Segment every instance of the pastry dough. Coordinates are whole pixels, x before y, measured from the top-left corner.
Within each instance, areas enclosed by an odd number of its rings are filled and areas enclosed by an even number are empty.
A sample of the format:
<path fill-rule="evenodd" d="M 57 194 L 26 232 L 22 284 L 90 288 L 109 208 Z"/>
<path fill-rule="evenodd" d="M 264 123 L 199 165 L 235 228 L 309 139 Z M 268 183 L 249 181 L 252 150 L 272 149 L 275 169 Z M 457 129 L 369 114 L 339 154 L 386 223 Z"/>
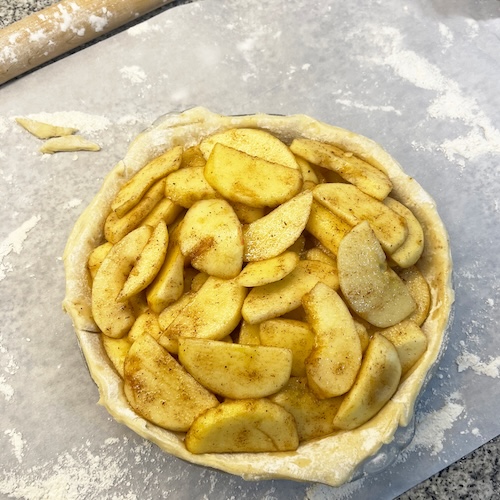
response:
<path fill-rule="evenodd" d="M 166 115 L 137 137 L 132 143 L 124 159 L 111 170 L 98 194 L 76 223 L 65 248 L 66 292 L 63 307 L 70 315 L 91 374 L 99 389 L 100 401 L 117 421 L 123 423 L 170 454 L 193 463 L 222 470 L 250 480 L 277 478 L 318 482 L 338 486 L 352 478 L 360 464 L 392 440 L 399 426 L 407 426 L 412 418 L 416 399 L 428 379 L 444 348 L 454 295 L 451 285 L 452 264 L 447 233 L 432 199 L 414 179 L 405 174 L 399 164 L 372 140 L 341 128 L 325 124 L 303 115 L 275 116 L 260 114 L 245 116 L 221 116 L 202 108 L 195 108 L 179 114 Z M 90 281 L 87 266 L 88 256 L 92 249 L 103 242 L 103 226 L 113 200 L 123 184 L 150 160 L 176 145 L 193 146 L 206 136 L 234 127 L 250 127 L 268 130 L 289 145 L 294 137 L 309 138 L 334 144 L 355 154 L 385 171 L 394 185 L 391 195 L 412 210 L 423 228 L 426 244 L 418 265 L 430 286 L 432 301 L 430 312 L 422 327 L 428 339 L 428 348 L 408 377 L 403 380 L 394 396 L 375 417 L 357 429 L 302 443 L 296 451 L 283 453 L 190 454 L 183 444 L 184 434 L 163 430 L 135 414 L 125 398 L 122 380 L 107 357 L 91 313 Z"/>

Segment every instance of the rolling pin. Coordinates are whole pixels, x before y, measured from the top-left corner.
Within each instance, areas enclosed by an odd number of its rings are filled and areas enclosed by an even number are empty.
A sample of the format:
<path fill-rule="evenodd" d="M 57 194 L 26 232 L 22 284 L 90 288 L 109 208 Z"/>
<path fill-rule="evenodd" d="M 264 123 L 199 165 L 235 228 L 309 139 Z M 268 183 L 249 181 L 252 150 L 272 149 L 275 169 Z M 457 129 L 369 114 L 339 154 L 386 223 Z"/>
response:
<path fill-rule="evenodd" d="M 29 16 L 0 30 L 0 85 L 73 49 L 140 17 L 153 10 L 169 3 L 174 0 L 63 0 Z"/>

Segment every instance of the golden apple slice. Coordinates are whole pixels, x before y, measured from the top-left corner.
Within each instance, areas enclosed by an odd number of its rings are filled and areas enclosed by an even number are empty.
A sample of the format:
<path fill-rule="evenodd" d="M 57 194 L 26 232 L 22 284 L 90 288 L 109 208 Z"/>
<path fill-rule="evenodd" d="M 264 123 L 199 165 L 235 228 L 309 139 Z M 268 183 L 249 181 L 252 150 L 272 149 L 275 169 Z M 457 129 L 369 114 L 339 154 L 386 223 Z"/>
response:
<path fill-rule="evenodd" d="M 228 401 L 221 403 L 218 407 L 209 410 L 196 419 L 186 435 L 185 442 L 186 448 L 192 453 L 199 454 L 203 453 L 264 452 L 292 451 L 297 449 L 299 443 L 294 417 L 282 407 L 266 399 L 246 399 L 248 400 Z"/>
<path fill-rule="evenodd" d="M 319 281 L 335 289 L 339 286 L 337 273 L 335 267 L 320 261 L 303 260 L 299 262 L 293 271 L 280 281 L 254 288 L 249 293 L 245 300 L 241 311 L 244 319 L 251 324 L 259 323 L 263 321 L 281 316 L 301 306 L 301 300 L 304 294 L 310 291 Z"/>
<path fill-rule="evenodd" d="M 116 300 L 129 274 L 150 237 L 152 230 L 147 226 L 142 226 L 127 235 L 111 248 L 98 270 L 92 283 L 92 311 L 95 322 L 104 334 L 114 338 L 121 338 L 129 331 L 135 320 L 134 312 L 128 302 L 123 303 Z"/>
<path fill-rule="evenodd" d="M 125 359 L 128 353 L 132 343 L 127 336 L 120 338 L 114 338 L 103 335 L 101 337 L 105 351 L 117 372 L 123 379 L 124 375 L 124 367 Z"/>
<path fill-rule="evenodd" d="M 314 198 L 320 203 L 340 217 L 353 227 L 363 221 L 368 221 L 385 251 L 391 254 L 400 247 L 407 238 L 408 230 L 405 219 L 378 200 L 362 192 L 354 185 L 338 183 L 330 183 L 317 185 L 313 190 Z"/>
<path fill-rule="evenodd" d="M 117 299 L 122 302 L 146 288 L 155 278 L 162 266 L 165 259 L 169 237 L 167 227 L 164 221 L 160 221 L 153 231 L 150 238 L 142 251 L 128 277 Z"/>
<path fill-rule="evenodd" d="M 247 292 L 246 288 L 242 287 L 233 280 L 226 280 L 210 276 L 201 287 L 199 291 L 191 295 L 186 305 L 167 327 L 163 335 L 171 339 L 175 339 L 181 336 L 186 336 L 209 339 L 219 340 L 231 333 L 238 324 L 241 318 L 241 308 Z M 160 325 L 164 326 L 165 310 L 160 315 Z"/>
<path fill-rule="evenodd" d="M 349 305 L 359 316 L 375 326 L 383 328 L 391 326 L 408 317 L 416 308 L 415 302 L 408 289 L 404 283 L 392 269 L 387 266 L 386 258 L 381 246 L 369 224 L 365 221 L 352 229 L 340 243 L 337 259 L 340 287 L 345 298 Z"/>
<path fill-rule="evenodd" d="M 255 262 L 250 262 L 235 279 L 241 286 L 250 287 L 260 286 L 277 281 L 282 279 L 293 271 L 299 261 L 299 257 L 296 252 L 288 251 L 275 257 Z"/>
<path fill-rule="evenodd" d="M 429 286 L 420 270 L 415 265 L 398 271 L 398 274 L 405 284 L 416 303 L 416 309 L 407 319 L 414 321 L 419 327 L 423 324 L 427 317 L 430 309 L 431 301 L 431 296 Z"/>
<path fill-rule="evenodd" d="M 104 229 L 105 238 L 112 243 L 116 243 L 121 240 L 124 236 L 139 226 L 155 207 L 164 197 L 164 192 L 165 180 L 163 179 L 152 186 L 135 206 L 122 217 L 119 217 L 116 212 L 111 211 L 105 222 Z"/>
<path fill-rule="evenodd" d="M 242 321 L 238 337 L 238 343 L 245 345 L 261 345 L 260 336 L 260 324 L 250 324 L 245 321 Z"/>
<path fill-rule="evenodd" d="M 197 201 L 210 199 L 221 198 L 220 194 L 209 184 L 204 175 L 204 167 L 192 167 L 177 170 L 167 176 L 166 180 L 165 191 L 166 197 L 176 204 L 188 209 Z"/>
<path fill-rule="evenodd" d="M 227 398 L 235 399 L 256 398 L 265 397 L 278 391 L 286 384 L 290 376 L 292 361 L 292 352 L 288 349 L 255 345 L 243 345 L 211 340 L 185 337 L 179 337 L 179 361 L 190 374 L 201 384 L 214 393 Z"/>
<path fill-rule="evenodd" d="M 210 275 L 225 279 L 235 278 L 242 270 L 244 246 L 241 225 L 234 211 L 227 201 L 217 199 L 197 201 L 187 212 L 179 230 L 179 243 L 182 254 L 189 259 L 193 267 Z"/>
<path fill-rule="evenodd" d="M 351 315 L 346 305 L 334 290 L 322 283 L 318 283 L 312 290 L 303 297 L 302 302 L 308 322 L 314 333 L 314 347 L 305 364 L 308 383 L 312 391 L 321 399 L 343 395 L 352 387 L 361 364 L 362 355 L 360 339 Z"/>
<path fill-rule="evenodd" d="M 297 169 L 270 162 L 258 157 L 253 156 L 221 144 L 216 144 L 213 149 L 204 168 L 204 175 L 209 184 L 226 199 L 234 202 L 241 203 L 253 207 L 275 207 L 290 199 L 299 192 L 302 185 L 302 173 Z"/>
<path fill-rule="evenodd" d="M 406 239 L 400 247 L 395 252 L 391 253 L 391 258 L 400 268 L 407 268 L 415 264 L 419 259 L 422 254 L 424 247 L 424 235 L 423 230 L 419 222 L 411 210 L 398 201 L 388 196 L 384 201 L 385 205 L 405 219 L 408 229 L 408 235 Z"/>
<path fill-rule="evenodd" d="M 350 430 L 360 426 L 370 419 L 386 404 L 396 391 L 400 381 L 401 373 L 401 364 L 396 349 L 393 344 L 382 335 L 376 333 L 372 338 L 364 356 L 358 376 L 351 390 L 346 394 L 334 419 L 333 423 L 336 428 Z"/>
<path fill-rule="evenodd" d="M 426 336 L 416 323 L 412 321 L 405 320 L 393 326 L 378 332 L 390 341 L 395 346 L 401 363 L 402 375 L 406 374 L 410 369 L 426 351 L 428 342 Z"/>
<path fill-rule="evenodd" d="M 315 200 L 313 200 L 311 207 L 310 215 L 306 225 L 306 230 L 312 235 L 327 249 L 335 255 L 338 253 L 338 247 L 343 237 L 352 229 L 352 225 L 348 223 L 341 217 L 337 215 L 325 207 Z"/>
<path fill-rule="evenodd" d="M 155 158 L 140 170 L 121 188 L 113 202 L 111 207 L 118 217 L 122 217 L 130 210 L 139 203 L 145 193 L 159 180 L 165 177 L 171 172 L 178 169 L 181 163 L 182 153 L 182 146 L 176 146 L 165 153 Z"/>
<path fill-rule="evenodd" d="M 293 415 L 296 423 L 298 435 L 301 442 L 330 434 L 336 430 L 332 423 L 342 401 L 342 396 L 332 398 L 322 399 L 317 398 L 314 393 L 310 390 L 305 377 L 291 377 L 286 386 L 276 394 L 269 396 L 269 400 L 281 406 L 291 414 Z"/>
<path fill-rule="evenodd" d="M 88 259 L 87 266 L 93 280 L 99 268 L 107 255 L 113 246 L 113 244 L 109 242 L 105 242 L 104 244 L 100 245 L 93 250 L 90 254 Z"/>
<path fill-rule="evenodd" d="M 243 152 L 249 155 L 260 158 L 270 162 L 294 169 L 299 169 L 294 156 L 286 144 L 270 133 L 260 129 L 240 128 L 226 130 L 223 132 L 211 135 L 203 140 L 200 145 L 200 149 L 207 160 L 211 154 L 215 144 L 221 144 Z"/>
<path fill-rule="evenodd" d="M 124 390 L 126 398 L 133 409 L 138 415 L 163 428 L 174 431 L 187 431 L 195 419 L 201 414 L 211 408 L 216 407 L 219 403 L 216 397 L 194 380 L 170 354 L 164 349 L 150 335 L 146 334 L 138 338 L 132 345 L 124 362 Z"/>
<path fill-rule="evenodd" d="M 267 215 L 243 227 L 244 249 L 244 259 L 246 262 L 257 261 L 272 258 L 286 251 L 300 236 L 305 227 L 309 217 L 312 201 L 312 195 L 310 191 L 306 191 L 297 195 L 288 201 L 276 208 Z"/>
<path fill-rule="evenodd" d="M 304 158 L 312 163 L 338 173 L 343 179 L 356 186 L 365 193 L 379 200 L 383 200 L 388 195 L 392 189 L 392 184 L 387 175 L 377 168 L 350 152 L 347 152 L 333 145 L 313 140 L 302 138 L 295 138 L 290 146 L 291 152 Z"/>
<path fill-rule="evenodd" d="M 159 324 L 158 315 L 152 311 L 148 309 L 138 316 L 128 334 L 127 337 L 131 342 L 135 342 L 138 338 L 145 334 L 149 334 L 157 341 L 159 340 L 161 333 L 161 329 Z"/>
<path fill-rule="evenodd" d="M 161 313 L 167 306 L 178 299 L 182 294 L 184 290 L 184 257 L 178 245 L 173 242 L 171 242 L 168 248 L 163 264 L 156 277 L 150 286 L 147 291 L 147 299 L 149 307 L 157 314 Z"/>
<path fill-rule="evenodd" d="M 291 376 L 302 377 L 306 375 L 306 366 L 305 362 L 312 350 L 314 345 L 314 334 L 309 325 L 305 322 L 289 319 L 278 318 L 265 321 L 260 323 L 259 336 L 261 345 L 280 347 L 290 349 L 292 353 L 292 363 Z"/>

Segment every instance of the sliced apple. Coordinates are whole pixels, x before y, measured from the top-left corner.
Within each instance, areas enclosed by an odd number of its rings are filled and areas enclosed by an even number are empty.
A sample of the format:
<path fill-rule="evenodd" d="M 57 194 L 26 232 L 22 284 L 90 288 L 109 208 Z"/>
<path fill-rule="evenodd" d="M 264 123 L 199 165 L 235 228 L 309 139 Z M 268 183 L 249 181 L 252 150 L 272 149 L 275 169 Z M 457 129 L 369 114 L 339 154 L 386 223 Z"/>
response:
<path fill-rule="evenodd" d="M 266 399 L 249 399 L 234 401 L 225 401 L 215 408 L 209 410 L 196 419 L 186 435 L 185 444 L 188 451 L 197 454 L 205 453 L 262 452 L 279 452 L 296 450 L 299 444 L 296 426 L 293 416 L 282 407 Z"/>
<path fill-rule="evenodd" d="M 309 325 L 304 322 L 290 319 L 276 318 L 260 323 L 259 338 L 262 345 L 286 348 L 291 350 L 292 354 L 292 364 L 291 375 L 301 377 L 306 376 L 306 366 L 305 362 L 312 350 L 314 345 L 314 334 Z"/>
<path fill-rule="evenodd" d="M 422 254 L 424 247 L 424 235 L 422 227 L 412 211 L 394 198 L 388 197 L 384 201 L 385 205 L 405 219 L 408 229 L 408 235 L 404 242 L 396 251 L 391 253 L 391 258 L 400 268 L 407 268 L 414 265 L 419 259 Z"/>
<path fill-rule="evenodd" d="M 154 280 L 161 268 L 165 259 L 169 239 L 167 227 L 163 219 L 157 225 L 153 231 L 150 238 L 142 251 L 128 277 L 117 299 L 122 302 L 146 288 Z"/>
<path fill-rule="evenodd" d="M 317 185 L 313 190 L 314 198 L 320 203 L 340 217 L 353 227 L 363 221 L 368 221 L 385 251 L 390 254 L 397 250 L 407 238 L 408 230 L 405 219 L 388 207 L 382 202 L 362 192 L 355 185 L 338 183 L 330 183 Z"/>
<path fill-rule="evenodd" d="M 318 399 L 308 386 L 306 377 L 291 377 L 286 386 L 276 394 L 269 396 L 271 401 L 281 406 L 286 410 L 293 415 L 296 423 L 298 435 L 301 442 L 330 434 L 336 430 L 332 423 L 342 401 L 342 396 L 324 399 Z"/>
<path fill-rule="evenodd" d="M 272 163 L 279 164 L 294 169 L 299 169 L 294 156 L 286 144 L 270 133 L 259 129 L 238 128 L 227 130 L 210 136 L 204 139 L 200 144 L 200 148 L 204 156 L 207 161 L 216 143 L 221 144 L 243 152 L 249 155 L 260 158 Z"/>
<path fill-rule="evenodd" d="M 334 290 L 322 283 L 318 283 L 312 290 L 303 297 L 302 302 L 308 322 L 311 326 L 314 333 L 314 347 L 305 364 L 308 383 L 312 391 L 321 399 L 343 395 L 352 387 L 361 364 L 362 354 L 360 340 L 352 317 L 346 305 Z"/>
<path fill-rule="evenodd" d="M 410 369 L 426 351 L 428 342 L 426 336 L 416 323 L 412 321 L 405 320 L 391 327 L 379 331 L 379 333 L 389 340 L 396 348 L 401 363 L 402 375 L 406 374 Z"/>
<path fill-rule="evenodd" d="M 186 304 L 172 320 L 169 326 L 165 326 L 166 310 L 161 313 L 159 318 L 161 326 L 166 328 L 159 342 L 163 344 L 163 337 L 175 340 L 182 336 L 219 340 L 230 334 L 238 324 L 241 318 L 241 308 L 247 292 L 246 288 L 242 287 L 233 280 L 224 280 L 210 275 L 197 293 L 187 294 L 182 297 L 189 297 Z"/>
<path fill-rule="evenodd" d="M 242 270 L 244 246 L 241 225 L 234 211 L 227 201 L 217 199 L 197 201 L 187 212 L 179 230 L 179 243 L 182 254 L 187 257 L 193 267 L 210 275 L 225 279 L 235 278 Z"/>
<path fill-rule="evenodd" d="M 352 388 L 345 396 L 333 421 L 335 427 L 344 430 L 350 430 L 360 426 L 372 418 L 389 400 L 397 390 L 401 376 L 401 365 L 397 351 L 393 344 L 382 335 L 376 333 L 372 338 L 364 356 L 363 361 L 356 380 Z"/>
<path fill-rule="evenodd" d="M 338 278 L 335 267 L 320 261 L 304 260 L 299 262 L 293 271 L 280 281 L 254 288 L 249 293 L 245 300 L 241 311 L 244 319 L 251 324 L 257 323 L 289 313 L 300 306 L 303 295 L 310 291 L 318 282 L 322 282 L 334 289 L 338 288 Z"/>
<path fill-rule="evenodd" d="M 92 286 L 92 311 L 95 322 L 104 334 L 114 338 L 121 338 L 129 331 L 135 320 L 133 309 L 128 302 L 120 302 L 116 300 L 129 274 L 150 237 L 152 230 L 147 226 L 142 226 L 128 234 L 110 249 L 99 268 L 94 278 Z"/>
<path fill-rule="evenodd" d="M 290 148 L 293 153 L 304 158 L 312 163 L 338 173 L 343 179 L 356 186 L 365 193 L 379 200 L 383 200 L 388 195 L 392 189 L 392 184 L 387 175 L 377 168 L 350 152 L 347 152 L 333 145 L 313 140 L 302 138 L 297 138 L 293 140 Z"/>
<path fill-rule="evenodd" d="M 180 169 L 172 173 L 166 178 L 165 191 L 166 197 L 176 204 L 185 208 L 189 208 L 197 201 L 210 199 L 221 198 L 220 194 L 208 183 L 204 175 L 204 167 L 192 167 Z"/>
<path fill-rule="evenodd" d="M 267 215 L 243 227 L 244 249 L 244 260 L 248 262 L 268 259 L 276 256 L 287 250 L 300 236 L 305 227 L 309 217 L 312 201 L 312 193 L 308 190 L 297 195 L 290 200 L 276 208 Z"/>
<path fill-rule="evenodd" d="M 292 251 L 288 251 L 275 257 L 255 262 L 250 262 L 235 279 L 241 286 L 250 287 L 261 286 L 270 283 L 278 281 L 282 279 L 293 271 L 299 261 L 299 255 Z"/>
<path fill-rule="evenodd" d="M 124 390 L 126 398 L 133 409 L 138 415 L 163 428 L 174 431 L 187 431 L 197 417 L 204 412 L 211 408 L 216 407 L 219 403 L 216 397 L 197 382 L 182 367 L 178 362 L 149 335 L 145 334 L 136 340 L 132 345 L 125 359 L 124 368 Z"/>
<path fill-rule="evenodd" d="M 137 205 L 147 191 L 159 180 L 165 177 L 170 173 L 178 169 L 181 163 L 182 153 L 182 146 L 176 146 L 165 153 L 155 158 L 139 171 L 121 188 L 113 202 L 111 207 L 118 217 L 122 217 L 130 210 Z"/>
<path fill-rule="evenodd" d="M 201 384 L 214 393 L 232 399 L 258 398 L 265 397 L 278 391 L 286 384 L 290 376 L 292 361 L 292 352 L 288 349 L 255 345 L 243 345 L 197 338 L 179 337 L 179 360 L 186 370 Z"/>
<path fill-rule="evenodd" d="M 365 221 L 352 229 L 341 241 L 337 258 L 340 288 L 348 304 L 359 316 L 375 326 L 383 328 L 391 326 L 408 317 L 416 308 L 415 302 L 408 289 L 404 283 L 392 269 L 387 266 L 386 258 L 381 246 L 369 224 Z"/>
<path fill-rule="evenodd" d="M 161 313 L 166 307 L 176 300 L 182 295 L 184 288 L 184 279 L 183 275 L 184 267 L 184 257 L 178 245 L 173 242 L 170 242 L 163 264 L 156 277 L 147 290 L 147 299 L 149 307 L 157 314 Z"/>
<path fill-rule="evenodd" d="M 430 309 L 431 301 L 431 296 L 429 286 L 422 273 L 415 265 L 398 271 L 398 274 L 405 284 L 416 303 L 416 309 L 407 319 L 414 321 L 417 325 L 421 326 L 427 318 Z"/>
<path fill-rule="evenodd" d="M 250 155 L 222 144 L 216 144 L 213 149 L 204 168 L 204 176 L 209 184 L 226 199 L 237 203 L 241 203 L 253 207 L 275 207 L 290 199 L 299 192 L 302 185 L 302 176 L 300 170 L 267 161 L 261 158 Z"/>
<path fill-rule="evenodd" d="M 335 255 L 338 253 L 338 247 L 343 237 L 352 229 L 352 225 L 315 200 L 313 200 L 311 207 L 310 215 L 306 225 L 306 230 L 312 235 L 327 249 Z"/>

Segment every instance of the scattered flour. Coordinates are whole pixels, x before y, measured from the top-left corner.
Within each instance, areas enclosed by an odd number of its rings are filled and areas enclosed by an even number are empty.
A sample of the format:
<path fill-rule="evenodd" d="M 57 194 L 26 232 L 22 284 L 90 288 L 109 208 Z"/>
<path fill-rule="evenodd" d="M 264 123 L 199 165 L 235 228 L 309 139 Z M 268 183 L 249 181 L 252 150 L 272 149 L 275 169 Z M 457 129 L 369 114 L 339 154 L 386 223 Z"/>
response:
<path fill-rule="evenodd" d="M 22 463 L 24 454 L 24 447 L 26 443 L 22 436 L 22 434 L 14 429 L 8 429 L 4 431 L 4 434 L 10 438 L 11 448 L 12 446 L 12 451 L 15 457 L 19 463 Z"/>
<path fill-rule="evenodd" d="M 25 470 L 14 466 L 10 471 L 0 470 L 0 495 L 7 497 L 28 500 L 40 500 L 53 499 L 78 500 L 82 498 L 94 498 L 97 494 L 101 500 L 135 500 L 139 497 L 130 490 L 131 479 L 128 464 L 132 463 L 139 464 L 151 460 L 152 444 L 145 441 L 131 449 L 128 440 L 125 436 L 121 440 L 114 438 L 107 439 L 96 452 L 91 451 L 91 443 L 87 442 L 79 447 L 62 453 L 48 461 Z M 8 430 L 4 433 L 9 436 L 16 457 L 20 463 L 23 458 L 23 449 L 25 444 L 21 435 L 15 431 Z M 141 492 L 147 491 L 148 487 L 154 485 L 155 475 L 145 468 L 140 478 Z M 156 465 L 156 474 L 165 474 L 159 461 Z M 123 494 L 119 492 L 120 486 L 124 486 L 122 490 Z"/>
<path fill-rule="evenodd" d="M 337 103 L 347 107 L 351 107 L 367 111 L 375 111 L 392 112 L 398 115 L 401 115 L 401 111 L 397 110 L 392 106 L 384 106 L 366 105 L 362 103 L 356 102 L 351 101 L 346 99 L 336 99 Z"/>
<path fill-rule="evenodd" d="M 2 375 L 0 375 L 0 392 L 4 397 L 6 401 L 10 401 L 14 395 L 14 391 L 13 387 L 9 384 L 7 382 L 6 378 Z"/>
<path fill-rule="evenodd" d="M 154 32 L 162 32 L 162 28 L 159 24 L 154 24 L 150 21 L 146 21 L 133 26 L 127 30 L 127 35 L 134 37 L 140 36 L 147 33 Z"/>
<path fill-rule="evenodd" d="M 458 373 L 471 368 L 476 374 L 483 375 L 493 378 L 500 378 L 500 355 L 494 358 L 490 356 L 487 362 L 484 361 L 477 355 L 464 350 L 457 358 L 456 362 L 458 366 Z"/>
<path fill-rule="evenodd" d="M 9 234 L 0 244 L 0 282 L 6 277 L 7 273 L 12 271 L 12 266 L 4 263 L 4 259 L 13 252 L 19 255 L 23 248 L 23 243 L 27 238 L 29 233 L 38 223 L 41 219 L 41 215 L 35 215 L 26 221 L 18 228 Z"/>
<path fill-rule="evenodd" d="M 444 406 L 439 409 L 431 411 L 420 416 L 417 422 L 415 435 L 412 441 L 406 450 L 402 453 L 402 457 L 406 456 L 408 452 L 421 448 L 425 448 L 430 450 L 430 455 L 434 456 L 439 454 L 443 450 L 446 431 L 452 429 L 455 422 L 465 410 L 464 406 L 460 404 L 461 396 L 457 391 L 446 398 Z"/>
<path fill-rule="evenodd" d="M 104 31 L 104 30 L 108 24 L 108 20 L 112 15 L 104 6 L 101 10 L 103 16 L 99 16 L 94 14 L 90 15 L 88 20 L 91 27 L 96 33 Z"/>
<path fill-rule="evenodd" d="M 439 23 L 438 28 L 443 41 L 443 45 L 445 49 L 449 48 L 453 44 L 454 38 L 453 32 L 451 31 L 449 27 L 442 23 Z"/>
<path fill-rule="evenodd" d="M 413 51 L 406 49 L 403 42 L 404 38 L 400 31 L 396 28 L 375 26 L 370 29 L 373 43 L 378 47 L 378 54 L 367 59 L 377 65 L 390 67 L 396 75 L 419 88 L 436 92 L 437 95 L 428 108 L 428 114 L 429 118 L 441 120 L 459 120 L 471 130 L 462 136 L 447 140 L 438 146 L 444 153 L 448 160 L 464 166 L 464 159 L 471 160 L 487 153 L 500 154 L 500 130 L 496 128 L 489 118 L 480 108 L 476 100 L 466 95 L 457 83 L 444 75 L 438 67 Z"/>
<path fill-rule="evenodd" d="M 125 66 L 120 69 L 120 72 L 123 77 L 127 79 L 134 84 L 139 84 L 144 82 L 147 78 L 147 76 L 143 69 L 136 65 L 131 66 Z"/>
<path fill-rule="evenodd" d="M 77 198 L 74 198 L 70 200 L 64 205 L 64 209 L 69 209 L 74 208 L 82 204 L 82 200 Z"/>

